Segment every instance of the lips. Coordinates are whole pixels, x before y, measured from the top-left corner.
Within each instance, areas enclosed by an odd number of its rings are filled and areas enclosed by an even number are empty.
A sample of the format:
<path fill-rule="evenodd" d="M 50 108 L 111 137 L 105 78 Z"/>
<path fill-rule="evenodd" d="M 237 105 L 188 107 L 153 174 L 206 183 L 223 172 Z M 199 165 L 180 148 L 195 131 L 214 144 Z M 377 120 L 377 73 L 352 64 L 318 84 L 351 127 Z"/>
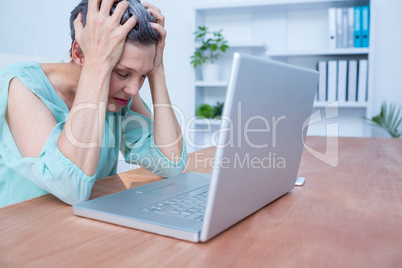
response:
<path fill-rule="evenodd" d="M 129 100 L 130 99 L 123 99 L 117 98 L 113 98 L 116 103 L 121 106 L 124 106 L 128 104 Z"/>

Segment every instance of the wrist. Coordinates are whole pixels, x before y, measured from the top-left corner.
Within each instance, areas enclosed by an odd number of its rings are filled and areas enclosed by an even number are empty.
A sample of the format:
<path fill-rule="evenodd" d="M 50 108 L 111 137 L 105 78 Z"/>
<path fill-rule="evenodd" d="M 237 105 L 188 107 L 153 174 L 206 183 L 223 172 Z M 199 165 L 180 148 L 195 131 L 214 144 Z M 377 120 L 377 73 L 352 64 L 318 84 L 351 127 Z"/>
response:
<path fill-rule="evenodd" d="M 163 77 L 165 76 L 163 64 L 162 64 L 157 67 L 156 67 L 148 74 L 148 78 L 150 79 L 154 79 L 158 77 Z"/>
<path fill-rule="evenodd" d="M 95 61 L 85 61 L 82 67 L 82 70 L 84 70 L 87 72 L 93 73 L 97 75 L 97 76 L 110 75 L 113 69 L 110 65 L 104 62 L 93 60 Z"/>
<path fill-rule="evenodd" d="M 114 67 L 106 60 L 99 59 L 95 58 L 85 58 L 83 63 L 83 67 L 87 67 L 89 69 L 109 71 L 112 71 Z"/>
<path fill-rule="evenodd" d="M 109 91 L 111 72 L 110 68 L 104 65 L 97 65 L 90 62 L 87 62 L 82 66 L 76 97 L 79 95 L 86 101 L 91 100 L 91 102 L 98 100 L 103 100 L 107 99 Z"/>

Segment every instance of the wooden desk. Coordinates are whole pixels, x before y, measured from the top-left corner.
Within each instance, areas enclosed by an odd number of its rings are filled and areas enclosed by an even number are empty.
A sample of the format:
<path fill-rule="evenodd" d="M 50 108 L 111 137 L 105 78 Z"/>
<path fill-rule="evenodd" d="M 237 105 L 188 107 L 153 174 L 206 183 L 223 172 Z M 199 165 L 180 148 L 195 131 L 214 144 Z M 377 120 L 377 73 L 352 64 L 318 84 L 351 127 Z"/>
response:
<path fill-rule="evenodd" d="M 150 266 L 185 267 L 189 266 L 202 267 L 208 266 L 223 267 L 233 266 L 242 267 L 329 267 L 402 267 L 402 139 L 350 138 L 339 138 L 339 166 L 332 167 L 320 161 L 304 150 L 300 173 L 307 178 L 305 186 L 296 188 L 278 200 L 257 212 L 205 244 L 195 244 L 74 216 L 71 207 L 49 195 L 44 196 L 0 209 L 0 267 L 34 266 L 38 267 L 61 266 L 104 266 L 135 267 Z M 98 197 L 139 185 L 158 178 L 142 170 L 135 170 L 100 180 L 95 184 L 91 198 Z M 308 144 L 315 149 L 325 153 L 325 138 L 309 137 Z M 208 167 L 195 167 L 194 155 L 187 170 L 208 171 Z M 207 162 L 213 154 L 213 149 L 203 151 Z"/>

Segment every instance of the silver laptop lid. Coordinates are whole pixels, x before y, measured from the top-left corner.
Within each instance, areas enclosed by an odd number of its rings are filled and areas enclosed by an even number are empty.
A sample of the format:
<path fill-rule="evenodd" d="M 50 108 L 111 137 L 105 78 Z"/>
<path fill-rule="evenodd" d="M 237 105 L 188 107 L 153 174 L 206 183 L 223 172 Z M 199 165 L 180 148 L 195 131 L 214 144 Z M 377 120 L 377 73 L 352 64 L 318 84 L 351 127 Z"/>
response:
<path fill-rule="evenodd" d="M 294 186 L 301 158 L 304 140 L 307 129 L 302 127 L 311 113 L 318 80 L 318 72 L 258 57 L 235 53 L 222 119 L 222 123 L 215 157 L 220 161 L 213 168 L 211 186 L 201 236 L 201 241 L 206 241 L 247 216 L 291 190 Z"/>

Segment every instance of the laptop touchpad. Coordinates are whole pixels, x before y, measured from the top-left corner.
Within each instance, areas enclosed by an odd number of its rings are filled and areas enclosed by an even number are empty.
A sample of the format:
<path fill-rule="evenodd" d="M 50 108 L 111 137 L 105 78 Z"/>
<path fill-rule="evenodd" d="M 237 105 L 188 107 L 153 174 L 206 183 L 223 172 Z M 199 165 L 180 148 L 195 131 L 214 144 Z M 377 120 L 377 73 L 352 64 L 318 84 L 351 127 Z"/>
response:
<path fill-rule="evenodd" d="M 187 189 L 195 188 L 192 186 L 182 184 L 170 183 L 172 184 L 164 185 L 159 187 L 148 189 L 137 190 L 136 192 L 138 193 L 145 194 L 158 194 L 156 195 L 162 194 L 166 194 L 174 192 L 178 192 Z"/>

